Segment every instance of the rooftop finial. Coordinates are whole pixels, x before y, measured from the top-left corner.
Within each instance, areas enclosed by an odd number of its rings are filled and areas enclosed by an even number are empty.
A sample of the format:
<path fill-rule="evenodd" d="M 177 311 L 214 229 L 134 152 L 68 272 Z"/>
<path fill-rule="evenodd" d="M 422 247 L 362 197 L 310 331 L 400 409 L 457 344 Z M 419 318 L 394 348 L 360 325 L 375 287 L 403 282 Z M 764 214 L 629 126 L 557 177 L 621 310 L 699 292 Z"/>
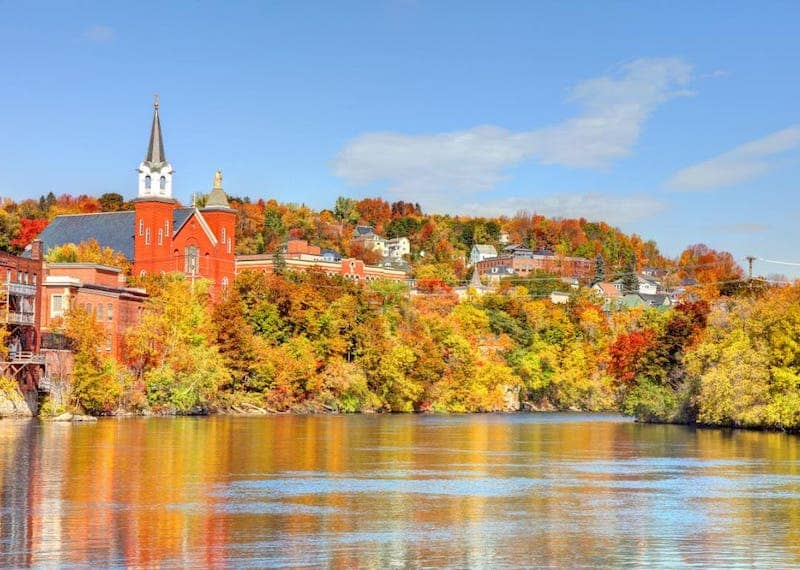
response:
<path fill-rule="evenodd" d="M 156 109 L 156 111 L 159 107 L 159 95 L 158 93 L 154 93 L 154 109 Z"/>

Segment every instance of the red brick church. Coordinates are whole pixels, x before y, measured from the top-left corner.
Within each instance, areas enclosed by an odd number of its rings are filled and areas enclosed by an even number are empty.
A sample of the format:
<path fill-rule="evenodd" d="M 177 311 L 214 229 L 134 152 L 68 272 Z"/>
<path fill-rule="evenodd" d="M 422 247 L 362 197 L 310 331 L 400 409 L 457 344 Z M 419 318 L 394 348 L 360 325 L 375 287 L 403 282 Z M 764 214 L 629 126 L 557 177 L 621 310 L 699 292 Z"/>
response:
<path fill-rule="evenodd" d="M 108 246 L 122 253 L 133 265 L 133 275 L 142 275 L 163 272 L 183 272 L 188 278 L 203 277 L 212 280 L 215 295 L 232 284 L 235 274 L 235 234 L 236 212 L 230 207 L 222 185 L 222 172 L 217 170 L 213 187 L 204 207 L 181 207 L 172 195 L 173 168 L 166 158 L 160 122 L 158 100 L 155 101 L 149 142 L 145 159 L 138 167 L 138 194 L 132 211 L 57 216 L 40 235 L 44 252 L 65 243 L 79 243 L 94 238 L 102 246 Z"/>

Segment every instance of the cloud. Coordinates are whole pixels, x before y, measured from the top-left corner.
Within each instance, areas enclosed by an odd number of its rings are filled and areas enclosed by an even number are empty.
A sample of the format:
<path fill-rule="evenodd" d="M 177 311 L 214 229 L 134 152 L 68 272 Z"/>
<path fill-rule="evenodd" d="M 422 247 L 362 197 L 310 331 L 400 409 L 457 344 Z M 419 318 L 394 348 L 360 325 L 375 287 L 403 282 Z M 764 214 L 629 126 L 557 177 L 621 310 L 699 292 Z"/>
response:
<path fill-rule="evenodd" d="M 739 184 L 756 178 L 772 169 L 776 165 L 770 158 L 794 149 L 800 145 L 800 125 L 794 125 L 764 137 L 744 144 L 711 159 L 685 168 L 675 173 L 668 182 L 669 186 L 677 190 L 706 190 Z"/>
<path fill-rule="evenodd" d="M 539 198 L 525 197 L 513 197 L 478 203 L 468 203 L 456 208 L 461 214 L 477 216 L 512 216 L 521 210 L 541 214 L 549 217 L 572 218 L 585 218 L 592 221 L 604 221 L 613 225 L 618 225 L 651 217 L 665 209 L 664 204 L 652 197 L 644 194 L 637 194 L 626 196 L 619 196 L 600 193 L 558 193 Z"/>
<path fill-rule="evenodd" d="M 97 25 L 90 28 L 84 33 L 84 37 L 92 42 L 101 43 L 107 43 L 116 39 L 116 33 L 114 29 L 108 26 L 101 25 Z"/>
<path fill-rule="evenodd" d="M 723 233 L 750 234 L 763 232 L 769 229 L 768 225 L 760 223 L 734 223 L 732 224 L 725 224 L 709 226 L 706 228 L 711 231 Z"/>
<path fill-rule="evenodd" d="M 503 178 L 506 169 L 527 160 L 576 168 L 601 168 L 630 153 L 647 119 L 657 107 L 672 98 L 691 94 L 685 88 L 691 78 L 691 67 L 678 59 L 639 59 L 620 66 L 608 75 L 580 82 L 572 89 L 567 100 L 579 106 L 583 111 L 576 116 L 554 125 L 527 131 L 515 132 L 497 126 L 485 125 L 448 133 L 414 135 L 389 132 L 366 133 L 348 142 L 336 157 L 333 164 L 334 172 L 354 185 L 365 185 L 377 182 L 385 183 L 393 194 L 417 200 L 435 195 L 450 195 L 454 191 L 476 192 L 490 190 Z"/>

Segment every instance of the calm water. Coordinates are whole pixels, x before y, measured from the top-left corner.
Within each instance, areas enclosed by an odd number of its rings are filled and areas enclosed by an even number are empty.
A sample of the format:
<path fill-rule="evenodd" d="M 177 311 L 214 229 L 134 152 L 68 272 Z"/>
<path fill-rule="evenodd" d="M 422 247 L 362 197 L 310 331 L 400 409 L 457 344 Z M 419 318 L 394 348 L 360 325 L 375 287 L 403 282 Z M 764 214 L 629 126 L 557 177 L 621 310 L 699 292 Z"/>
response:
<path fill-rule="evenodd" d="M 537 566 L 578 567 L 614 566 L 785 567 L 800 565 L 800 437 L 769 433 L 696 430 L 682 427 L 638 425 L 618 417 L 568 414 L 527 415 L 204 418 L 106 420 L 87 425 L 0 421 L 0 566 L 269 567 L 438 567 L 489 568 Z"/>

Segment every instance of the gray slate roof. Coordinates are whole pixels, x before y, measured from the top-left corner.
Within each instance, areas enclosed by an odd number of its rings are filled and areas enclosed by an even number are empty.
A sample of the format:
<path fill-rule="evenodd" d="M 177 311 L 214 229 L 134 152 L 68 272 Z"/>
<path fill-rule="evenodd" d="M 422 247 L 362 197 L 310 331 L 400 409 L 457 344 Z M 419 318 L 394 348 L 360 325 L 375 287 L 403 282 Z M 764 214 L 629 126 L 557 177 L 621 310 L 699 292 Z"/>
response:
<path fill-rule="evenodd" d="M 94 239 L 103 247 L 109 247 L 121 253 L 129 260 L 133 260 L 133 251 L 135 227 L 134 211 L 129 211 L 120 212 L 100 213 L 57 216 L 37 237 L 43 242 L 43 250 L 45 254 L 52 248 L 68 243 L 78 243 Z M 173 215 L 173 226 L 176 231 L 186 220 L 194 209 L 191 208 L 176 208 Z"/>

